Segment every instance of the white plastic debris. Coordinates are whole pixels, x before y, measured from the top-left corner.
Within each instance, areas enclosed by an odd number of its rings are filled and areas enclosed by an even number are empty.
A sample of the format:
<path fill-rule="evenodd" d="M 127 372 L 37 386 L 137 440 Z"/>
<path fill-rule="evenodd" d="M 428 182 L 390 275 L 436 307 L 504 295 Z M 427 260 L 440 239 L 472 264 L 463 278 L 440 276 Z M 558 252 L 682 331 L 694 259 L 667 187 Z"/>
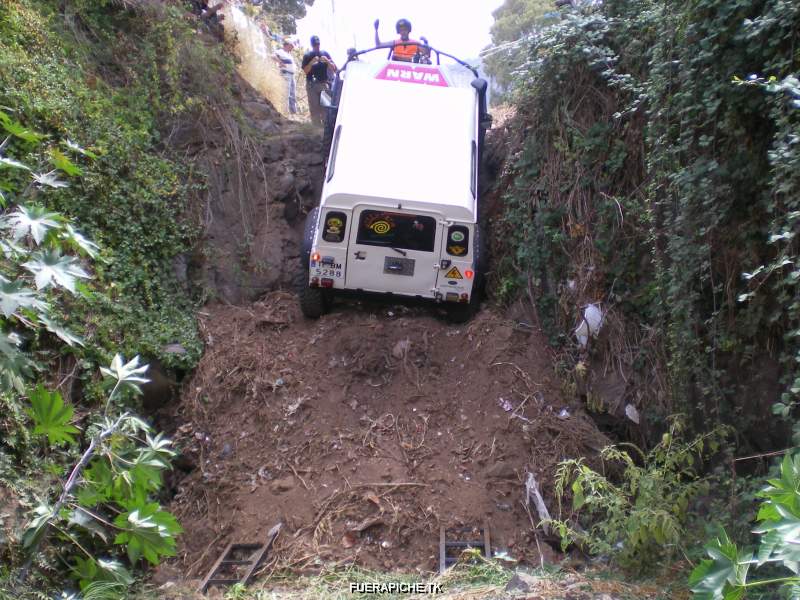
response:
<path fill-rule="evenodd" d="M 513 405 L 507 400 L 501 397 L 498 400 L 498 405 L 506 412 L 511 412 L 513 409 Z"/>
<path fill-rule="evenodd" d="M 509 555 L 508 551 L 502 550 L 504 551 L 498 551 L 492 552 L 492 559 L 500 561 L 503 561 L 511 563 L 515 563 L 518 561 Z"/>
<path fill-rule="evenodd" d="M 581 322 L 576 329 L 574 333 L 579 343 L 582 347 L 586 347 L 590 337 L 594 337 L 599 333 L 602 323 L 604 315 L 600 307 L 596 304 L 590 304 L 585 307 Z"/>
<path fill-rule="evenodd" d="M 559 412 L 558 417 L 563 420 L 570 418 L 570 414 L 566 407 L 564 408 Z"/>
<path fill-rule="evenodd" d="M 533 474 L 528 472 L 526 478 L 525 504 L 529 506 L 532 501 L 542 524 L 542 530 L 548 535 L 550 531 L 549 522 L 551 517 L 542 497 L 537 480 Z"/>
<path fill-rule="evenodd" d="M 625 408 L 625 413 L 628 418 L 635 423 L 639 425 L 640 419 L 638 411 L 635 406 L 631 404 L 627 404 Z"/>

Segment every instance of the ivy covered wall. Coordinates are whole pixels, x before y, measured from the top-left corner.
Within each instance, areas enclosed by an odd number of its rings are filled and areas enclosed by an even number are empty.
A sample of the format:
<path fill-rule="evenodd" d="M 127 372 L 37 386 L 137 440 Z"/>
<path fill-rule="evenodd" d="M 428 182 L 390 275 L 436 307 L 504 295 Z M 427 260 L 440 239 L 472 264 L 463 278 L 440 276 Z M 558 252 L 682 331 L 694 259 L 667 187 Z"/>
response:
<path fill-rule="evenodd" d="M 589 363 L 623 375 L 621 406 L 637 405 L 653 430 L 659 430 L 665 414 L 683 412 L 692 416 L 698 429 L 717 421 L 733 422 L 751 447 L 777 443 L 757 428 L 769 422 L 777 439 L 786 433 L 772 415 L 791 416 L 800 391 L 800 305 L 798 298 L 797 228 L 800 203 L 800 6 L 796 2 L 743 0 L 701 0 L 687 3 L 614 1 L 563 10 L 560 23 L 533 36 L 528 61 L 516 88 L 518 134 L 505 178 L 504 213 L 494 230 L 502 258 L 495 281 L 502 295 L 528 289 L 545 328 L 564 343 L 586 303 L 601 302 L 607 311 L 603 335 L 583 351 L 566 342 L 566 367 L 580 392 L 582 367 Z M 593 400 L 590 385 L 586 399 L 596 411 L 611 410 L 607 402 Z"/>

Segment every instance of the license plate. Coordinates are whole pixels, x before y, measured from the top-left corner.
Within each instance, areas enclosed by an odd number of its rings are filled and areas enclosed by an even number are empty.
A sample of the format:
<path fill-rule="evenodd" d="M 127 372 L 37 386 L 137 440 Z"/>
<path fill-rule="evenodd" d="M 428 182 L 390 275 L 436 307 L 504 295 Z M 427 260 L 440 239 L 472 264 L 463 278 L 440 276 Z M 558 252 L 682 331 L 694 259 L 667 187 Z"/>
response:
<path fill-rule="evenodd" d="M 343 274 L 342 269 L 332 268 L 325 268 L 327 267 L 319 268 L 319 267 L 312 270 L 314 276 L 320 277 L 333 278 L 337 279 L 342 278 Z"/>

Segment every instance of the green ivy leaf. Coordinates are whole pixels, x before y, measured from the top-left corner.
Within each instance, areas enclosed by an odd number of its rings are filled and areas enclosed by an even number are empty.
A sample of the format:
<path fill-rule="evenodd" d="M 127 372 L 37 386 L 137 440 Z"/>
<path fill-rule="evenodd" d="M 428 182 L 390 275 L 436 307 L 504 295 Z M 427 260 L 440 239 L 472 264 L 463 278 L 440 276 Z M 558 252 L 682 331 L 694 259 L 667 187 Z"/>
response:
<path fill-rule="evenodd" d="M 83 473 L 84 484 L 79 489 L 77 495 L 77 500 L 80 505 L 84 507 L 91 508 L 109 500 L 112 496 L 113 489 L 114 475 L 109 466 L 108 461 L 105 457 L 96 457 L 91 463 L 89 467 Z"/>
<path fill-rule="evenodd" d="M 141 376 L 148 370 L 149 364 L 139 365 L 140 358 L 137 354 L 132 360 L 124 364 L 121 354 L 115 355 L 109 368 L 104 367 L 100 367 L 101 373 L 116 380 L 120 383 L 130 388 L 136 393 L 140 393 L 139 384 L 147 383 L 150 380 Z"/>
<path fill-rule="evenodd" d="M 97 596 L 104 598 L 118 598 L 122 590 L 116 588 L 133 584 L 134 580 L 131 575 L 118 560 L 89 557 L 85 558 L 75 555 L 73 570 L 81 588 L 85 594 L 85 598 L 89 598 L 91 588 L 97 589 L 97 583 L 106 583 L 115 584 L 111 589 L 117 593 L 106 596 Z"/>
<path fill-rule="evenodd" d="M 0 383 L 3 389 L 15 389 L 22 394 L 26 393 L 23 378 L 31 375 L 36 364 L 32 361 L 22 352 L 18 348 L 21 342 L 20 337 L 15 333 L 4 333 L 0 332 Z"/>
<path fill-rule="evenodd" d="M 55 170 L 45 173 L 34 173 L 33 176 L 34 181 L 41 186 L 56 188 L 64 188 L 69 187 L 68 183 L 58 179 L 55 174 Z"/>
<path fill-rule="evenodd" d="M 689 579 L 690 590 L 695 593 L 695 600 L 737 600 L 743 597 L 745 589 L 745 585 L 751 557 L 742 557 L 737 547 L 728 537 L 724 530 L 719 537 L 704 548 L 711 559 L 704 559 L 692 572 Z"/>
<path fill-rule="evenodd" d="M 158 504 L 152 503 L 119 515 L 114 521 L 115 525 L 124 530 L 113 540 L 115 544 L 126 545 L 128 556 L 132 563 L 136 563 L 143 556 L 149 563 L 157 565 L 161 556 L 175 556 L 176 537 L 182 530 L 174 516 L 167 512 L 161 510 Z"/>
<path fill-rule="evenodd" d="M 73 407 L 65 405 L 58 391 L 48 392 L 40 383 L 30 394 L 31 409 L 27 410 L 35 424 L 33 435 L 46 435 L 51 444 L 56 444 L 64 442 L 71 444 L 76 443 L 73 435 L 80 432 L 77 428 L 69 424 L 73 416 Z"/>
<path fill-rule="evenodd" d="M 90 158 L 95 159 L 98 157 L 97 154 L 83 148 L 79 145 L 71 140 L 67 139 L 65 142 L 65 144 L 69 149 L 79 153 Z"/>
<path fill-rule="evenodd" d="M 100 539 L 105 543 L 108 543 L 109 537 L 108 532 L 105 527 L 87 511 L 80 508 L 76 508 L 69 513 L 68 520 L 68 525 L 80 527 L 85 530 L 91 535 Z"/>
<path fill-rule="evenodd" d="M 31 169 L 22 163 L 13 159 L 7 158 L 9 157 L 4 157 L 0 156 L 0 168 L 5 167 L 21 169 L 31 171 Z"/>
<path fill-rule="evenodd" d="M 1 223 L 13 229 L 13 236 L 15 242 L 30 234 L 37 246 L 41 244 L 49 230 L 59 227 L 62 218 L 56 213 L 48 212 L 44 208 L 34 205 L 29 206 L 18 206 L 14 212 L 2 219 Z"/>
<path fill-rule="evenodd" d="M 51 160 L 54 166 L 67 174 L 71 176 L 77 176 L 82 174 L 82 170 L 71 162 L 59 149 L 53 148 L 50 153 L 51 155 Z"/>
<path fill-rule="evenodd" d="M 84 252 L 92 258 L 96 258 L 99 251 L 99 246 L 85 237 L 79 232 L 73 228 L 71 224 L 67 223 L 64 227 L 61 235 L 63 240 L 64 240 L 69 244 Z"/>
<path fill-rule="evenodd" d="M 70 346 L 74 346 L 76 345 L 83 346 L 84 344 L 82 339 L 56 323 L 46 315 L 40 314 L 38 318 L 41 323 L 44 324 L 47 330 L 54 334 Z"/>
<path fill-rule="evenodd" d="M 583 505 L 585 501 L 585 497 L 583 492 L 583 488 L 579 480 L 576 479 L 572 484 L 571 488 L 573 492 L 573 510 L 579 510 Z"/>
<path fill-rule="evenodd" d="M 70 256 L 62 256 L 59 250 L 38 251 L 33 255 L 31 260 L 22 265 L 34 274 L 37 288 L 42 289 L 47 287 L 54 282 L 75 294 L 76 278 L 90 278 L 89 274 L 83 269 L 75 258 Z"/>
<path fill-rule="evenodd" d="M 40 504 L 33 511 L 35 515 L 23 534 L 22 540 L 24 549 L 34 546 L 42 537 L 45 533 L 51 519 L 55 516 L 51 507 L 46 504 Z"/>
<path fill-rule="evenodd" d="M 145 503 L 150 493 L 158 490 L 161 484 L 161 476 L 160 471 L 164 468 L 160 464 L 156 465 L 143 461 L 140 456 L 132 468 L 122 471 L 115 483 L 115 496 L 120 504 L 129 508 Z"/>
<path fill-rule="evenodd" d="M 145 459 L 149 461 L 155 461 L 150 464 L 160 465 L 164 468 L 169 468 L 169 459 L 174 457 L 178 454 L 171 449 L 172 442 L 165 437 L 163 433 L 158 433 L 154 438 L 146 433 L 146 441 L 147 449 L 144 455 Z"/>
<path fill-rule="evenodd" d="M 21 307 L 26 308 L 32 308 L 39 311 L 44 311 L 48 309 L 48 305 L 39 298 L 35 291 L 25 287 L 20 280 L 10 281 L 0 276 L 0 310 L 7 319 L 15 314 L 16 310 Z"/>
<path fill-rule="evenodd" d="M 8 115 L 0 111 L 0 126 L 12 135 L 27 142 L 35 143 L 41 141 L 44 137 L 44 136 L 24 127 L 21 123 L 11 119 Z"/>

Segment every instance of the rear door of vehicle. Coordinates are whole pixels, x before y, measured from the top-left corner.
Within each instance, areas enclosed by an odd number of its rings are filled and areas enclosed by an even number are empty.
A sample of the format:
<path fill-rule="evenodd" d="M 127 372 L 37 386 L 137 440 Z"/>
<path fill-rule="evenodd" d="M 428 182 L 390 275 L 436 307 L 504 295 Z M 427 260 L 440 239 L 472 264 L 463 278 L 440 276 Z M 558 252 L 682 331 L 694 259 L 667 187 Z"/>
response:
<path fill-rule="evenodd" d="M 348 249 L 346 288 L 378 292 L 387 292 L 431 298 L 435 293 L 441 237 L 440 215 L 424 212 L 410 212 L 365 206 L 355 208 Z"/>
<path fill-rule="evenodd" d="M 444 225 L 441 237 L 441 258 L 437 284 L 439 291 L 445 295 L 445 299 L 451 299 L 446 295 L 456 293 L 460 298 L 463 293 L 470 294 L 475 274 L 473 265 L 474 261 L 474 227 L 464 223 L 452 223 Z"/>

